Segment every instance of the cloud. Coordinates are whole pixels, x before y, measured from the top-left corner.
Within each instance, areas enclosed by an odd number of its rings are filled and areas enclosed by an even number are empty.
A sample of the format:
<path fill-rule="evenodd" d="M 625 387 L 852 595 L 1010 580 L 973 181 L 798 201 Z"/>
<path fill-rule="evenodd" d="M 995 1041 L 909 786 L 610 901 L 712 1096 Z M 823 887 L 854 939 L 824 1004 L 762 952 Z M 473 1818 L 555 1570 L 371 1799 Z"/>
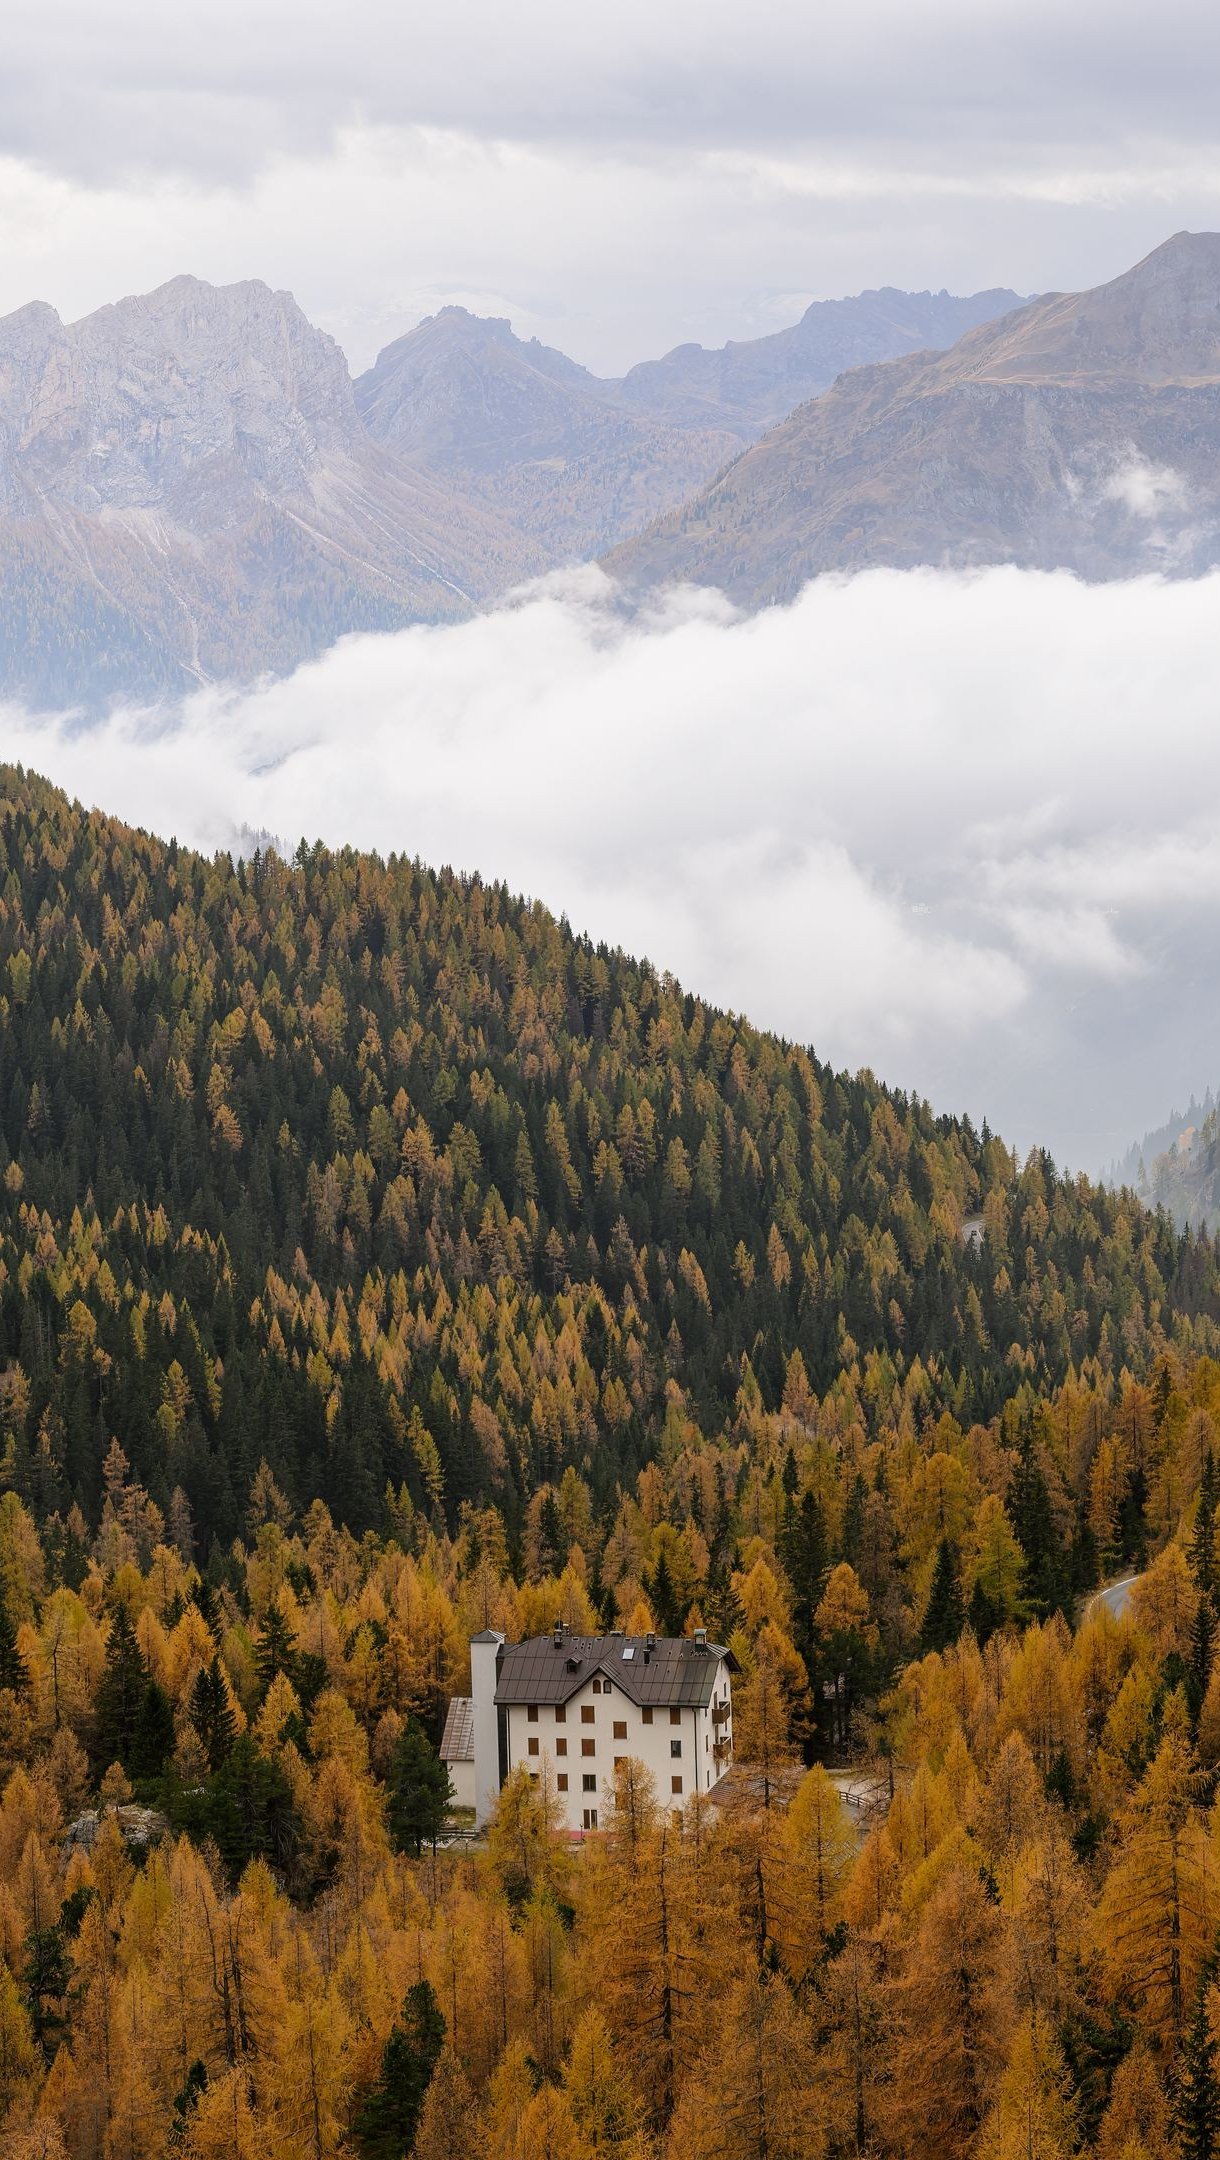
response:
<path fill-rule="evenodd" d="M 1146 520 L 1154 520 L 1167 510 L 1182 512 L 1188 506 L 1189 490 L 1184 475 L 1165 465 L 1155 466 L 1134 454 L 1108 478 L 1102 491 L 1104 499 L 1118 504 L 1134 516 Z"/>
<path fill-rule="evenodd" d="M 424 0 L 405 18 L 393 0 L 208 0 L 155 8 L 149 0 L 49 0 L 9 12 L 0 87 L 0 310 L 45 297 L 70 316 L 186 269 L 220 280 L 256 275 L 289 288 L 362 367 L 383 344 L 450 299 L 502 315 L 608 372 L 692 338 L 711 344 L 780 327 L 808 300 L 886 283 L 967 291 L 1003 282 L 1024 292 L 1092 284 L 1125 268 L 1177 226 L 1220 224 L 1220 156 L 1210 89 L 1220 63 L 1220 19 L 1199 0 L 1165 0 L 1153 56 L 1137 0 L 966 4 L 966 0 L 869 0 L 837 13 L 787 0 L 758 0 L 743 38 L 741 9 L 725 0 L 632 0 L 600 13 L 555 0 L 521 0 L 508 17 L 485 0 Z"/>
<path fill-rule="evenodd" d="M 125 713 L 95 727 L 9 710 L 0 715 L 0 753 L 45 771 L 92 803 L 205 846 L 232 845 L 243 828 L 421 854 L 537 894 L 581 929 L 646 954 L 707 996 L 814 1045 L 837 1065 L 864 1065 L 1080 1165 L 1104 1162 L 1180 1094 L 1220 1075 L 1213 959 L 1220 920 L 1220 754 L 1212 659 L 1220 579 L 1084 587 L 1068 577 L 998 569 L 968 576 L 880 571 L 813 583 L 792 606 L 742 619 L 715 593 L 675 594 L 642 620 L 625 616 L 600 571 L 553 578 L 467 625 L 350 640 L 289 679 L 253 690 L 200 692 L 173 714 Z"/>

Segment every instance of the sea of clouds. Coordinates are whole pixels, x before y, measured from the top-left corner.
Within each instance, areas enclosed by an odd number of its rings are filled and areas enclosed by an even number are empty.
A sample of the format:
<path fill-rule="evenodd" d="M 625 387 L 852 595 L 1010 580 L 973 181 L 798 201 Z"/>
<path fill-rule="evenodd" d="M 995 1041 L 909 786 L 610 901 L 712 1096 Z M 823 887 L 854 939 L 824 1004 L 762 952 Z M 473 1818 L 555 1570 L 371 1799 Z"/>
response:
<path fill-rule="evenodd" d="M 550 579 L 467 625 L 351 639 L 290 678 L 248 691 L 200 691 L 173 713 L 123 712 L 97 724 L 0 709 L 0 756 L 23 761 L 112 813 L 205 847 L 238 845 L 243 829 L 402 851 L 498 879 L 544 900 L 581 930 L 645 954 L 711 999 L 952 1108 L 966 1108 L 1023 1146 L 1041 1141 L 1074 1166 L 1096 1168 L 1220 1071 L 1215 977 L 1220 921 L 1220 578 L 1086 586 L 1069 577 L 995 569 L 971 575 L 879 571 L 813 583 L 792 606 L 741 618 L 716 594 L 679 592 L 645 615 L 625 613 L 600 571 Z"/>

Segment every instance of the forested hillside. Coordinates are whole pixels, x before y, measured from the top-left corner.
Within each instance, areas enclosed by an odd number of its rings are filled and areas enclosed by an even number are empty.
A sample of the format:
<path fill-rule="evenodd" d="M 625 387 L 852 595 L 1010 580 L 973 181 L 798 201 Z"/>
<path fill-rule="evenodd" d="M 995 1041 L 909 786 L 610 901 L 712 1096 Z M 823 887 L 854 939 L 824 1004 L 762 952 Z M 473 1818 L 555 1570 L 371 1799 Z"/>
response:
<path fill-rule="evenodd" d="M 759 2160 L 1199 2160 L 1220 2133 L 1214 2042 L 1220 1716 L 1217 1550 L 1220 1294 L 1215 1246 L 910 1100 L 751 1029 L 495 887 L 350 853 L 208 861 L 77 807 L 36 778 L 0 775 L 0 1196 L 0 2146 L 13 2160 Z M 449 1795 L 433 1749 L 478 1628 L 536 1635 L 562 1616 L 578 1631 L 713 1628 L 736 1657 L 733 1775 L 673 1815 L 630 1761 L 604 1781 L 604 1834 L 575 1852 L 556 1832 L 546 1779 L 511 1778 L 480 1850 L 439 1846 Z M 868 1764 L 875 1813 L 853 1825 L 823 1764 Z M 1117 1571 L 1142 1571 L 1121 1622 L 1088 1594 Z"/>
<path fill-rule="evenodd" d="M 715 1011 L 651 968 L 576 938 L 540 905 L 412 863 L 303 846 L 295 859 L 207 860 L 78 808 L 37 779 L 8 770 L 0 806 L 0 1041 L 3 1051 L 0 1343 L 6 1478 L 44 1516 L 76 1505 L 95 1523 L 112 1438 L 159 1506 L 190 1516 L 201 1550 L 238 1529 L 260 1461 L 297 1506 L 319 1497 L 356 1530 L 382 1525 L 387 1485 L 455 1516 L 462 1501 L 496 1499 L 515 1537 L 528 1494 L 572 1464 L 601 1503 L 659 1450 L 675 1418 L 714 1436 L 745 1400 L 779 1408 L 794 1352 L 818 1394 L 846 1376 L 870 1425 L 898 1389 L 927 1417 L 988 1418 L 1021 1387 L 1051 1388 L 1088 1360 L 1144 1374 L 1166 1342 L 1207 1351 L 1220 1343 L 1217 1254 L 1121 1196 L 1062 1180 L 1042 1156 L 1019 1166 L 999 1141 Z"/>

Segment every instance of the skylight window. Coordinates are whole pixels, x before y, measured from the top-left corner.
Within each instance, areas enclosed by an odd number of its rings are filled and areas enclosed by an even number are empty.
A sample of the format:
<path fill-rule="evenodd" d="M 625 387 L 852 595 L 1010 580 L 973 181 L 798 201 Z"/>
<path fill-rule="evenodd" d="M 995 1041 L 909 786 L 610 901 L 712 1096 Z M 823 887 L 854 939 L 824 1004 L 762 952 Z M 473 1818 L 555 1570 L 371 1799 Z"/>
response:
<path fill-rule="evenodd" d="M 634 1658 L 635 1650 L 633 1645 L 626 1645 L 623 1649 L 621 1655 L 623 1661 L 630 1661 Z"/>

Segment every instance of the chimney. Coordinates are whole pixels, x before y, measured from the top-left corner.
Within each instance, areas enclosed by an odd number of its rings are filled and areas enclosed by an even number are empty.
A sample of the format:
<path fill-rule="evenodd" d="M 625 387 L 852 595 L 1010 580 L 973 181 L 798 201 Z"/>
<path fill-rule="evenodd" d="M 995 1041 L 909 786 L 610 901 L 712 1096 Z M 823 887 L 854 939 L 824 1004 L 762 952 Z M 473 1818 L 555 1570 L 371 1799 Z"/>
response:
<path fill-rule="evenodd" d="M 497 1631 L 487 1630 L 472 1641 L 470 1650 L 474 1730 L 476 1827 L 481 1828 L 492 1813 L 500 1788 L 499 1722 L 495 1698 L 497 1685 L 499 1658 L 506 1638 Z"/>
<path fill-rule="evenodd" d="M 694 1640 L 696 1651 L 706 1652 L 708 1645 L 708 1632 L 706 1627 L 697 1627 L 694 1631 Z"/>
<path fill-rule="evenodd" d="M 553 1640 L 555 1649 L 562 1649 L 564 1636 L 564 1624 L 561 1618 L 557 1618 L 554 1625 Z"/>

